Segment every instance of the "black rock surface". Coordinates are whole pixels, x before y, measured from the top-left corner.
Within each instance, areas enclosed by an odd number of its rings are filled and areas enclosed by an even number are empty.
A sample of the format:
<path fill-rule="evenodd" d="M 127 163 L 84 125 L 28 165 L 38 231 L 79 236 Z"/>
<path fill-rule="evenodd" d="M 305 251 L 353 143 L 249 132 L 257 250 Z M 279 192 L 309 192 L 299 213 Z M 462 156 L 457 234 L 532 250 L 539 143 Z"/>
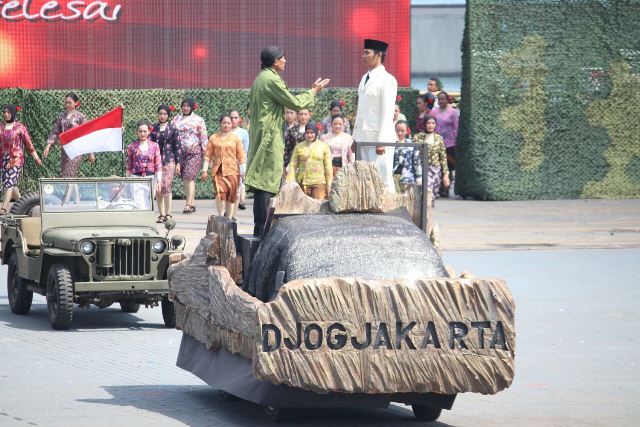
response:
<path fill-rule="evenodd" d="M 303 278 L 342 277 L 358 277 L 366 279 L 421 278 L 448 277 L 442 260 L 425 233 L 408 220 L 395 216 L 380 214 L 343 214 L 339 215 L 301 215 L 282 218 L 275 224 L 262 242 L 251 264 L 249 278 L 243 286 L 244 290 L 264 301 L 269 301 L 276 291 L 276 276 L 278 271 L 285 271 L 283 283 Z"/>

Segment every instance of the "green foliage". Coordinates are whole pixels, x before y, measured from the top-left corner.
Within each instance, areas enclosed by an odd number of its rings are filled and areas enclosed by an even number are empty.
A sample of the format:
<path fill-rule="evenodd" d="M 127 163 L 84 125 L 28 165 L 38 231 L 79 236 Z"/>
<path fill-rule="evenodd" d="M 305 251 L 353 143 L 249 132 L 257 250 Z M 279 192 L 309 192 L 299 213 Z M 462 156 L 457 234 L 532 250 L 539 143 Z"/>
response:
<path fill-rule="evenodd" d="M 149 90 L 76 90 L 81 102 L 80 110 L 90 119 L 97 117 L 120 105 L 124 107 L 124 146 L 135 140 L 135 124 L 142 118 L 155 123 L 157 106 L 163 103 L 173 104 L 178 110 L 182 100 L 189 95 L 198 103 L 197 113 L 205 120 L 209 136 L 218 131 L 218 118 L 231 109 L 238 109 L 245 116 L 248 99 L 248 89 L 195 89 L 183 90 L 151 89 Z M 13 103 L 20 105 L 24 109 L 17 117 L 27 126 L 39 155 L 43 151 L 55 118 L 61 110 L 64 97 L 68 91 L 64 90 L 1 89 L 0 94 L 0 104 Z M 37 178 L 60 176 L 60 145 L 56 144 L 41 168 L 37 168 L 31 158 L 27 157 L 20 184 L 22 192 L 37 190 Z M 345 101 L 344 113 L 353 121 L 357 106 L 356 101 L 357 91 L 351 88 L 333 88 L 321 92 L 316 98 L 316 105 L 313 111 L 315 119 L 320 120 L 329 114 L 328 108 L 331 99 L 341 99 Z M 98 153 L 96 165 L 84 162 L 80 171 L 80 176 L 98 176 L 123 175 L 123 155 L 119 153 Z M 415 102 L 418 92 L 412 89 L 402 88 L 397 91 L 402 96 L 401 109 L 409 117 L 416 117 Z M 197 198 L 211 198 L 213 193 L 211 181 L 203 182 L 197 180 L 196 194 Z M 179 198 L 184 196 L 181 180 L 175 178 L 173 187 L 174 195 Z"/>
<path fill-rule="evenodd" d="M 637 130 L 634 126 L 640 116 L 637 81 L 640 71 L 640 2 L 631 0 L 605 1 L 592 0 L 560 1 L 469 0 L 465 18 L 466 24 L 463 40 L 463 66 L 461 116 L 457 153 L 456 191 L 463 196 L 494 200 L 542 199 L 590 197 L 640 197 L 640 185 Z"/>

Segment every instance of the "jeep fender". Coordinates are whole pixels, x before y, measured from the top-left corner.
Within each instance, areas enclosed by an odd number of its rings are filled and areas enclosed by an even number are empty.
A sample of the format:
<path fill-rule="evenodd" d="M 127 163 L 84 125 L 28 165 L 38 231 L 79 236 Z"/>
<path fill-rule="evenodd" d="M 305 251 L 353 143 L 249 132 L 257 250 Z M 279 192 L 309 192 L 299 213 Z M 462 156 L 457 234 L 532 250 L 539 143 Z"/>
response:
<path fill-rule="evenodd" d="M 20 232 L 21 231 L 13 231 L 12 236 L 7 239 L 5 247 L 3 249 L 3 264 L 8 264 L 10 256 L 15 252 L 17 253 L 18 268 L 20 277 L 27 278 L 27 274 L 29 267 L 29 261 L 24 252 L 24 243 L 19 243 L 24 241 Z"/>
<path fill-rule="evenodd" d="M 2 250 L 2 264 L 8 264 L 8 262 L 12 252 L 16 249 L 12 246 L 14 246 L 14 243 L 12 239 L 8 239 L 4 244 Z"/>
<path fill-rule="evenodd" d="M 51 266 L 57 263 L 62 264 L 68 267 L 73 277 L 74 281 L 88 272 L 88 267 L 86 262 L 79 253 L 57 248 L 45 248 L 42 252 L 42 263 L 40 273 L 40 284 L 46 284 L 49 270 Z"/>
<path fill-rule="evenodd" d="M 5 238 L 8 240 L 3 244 L 2 253 L 2 263 L 7 265 L 12 252 L 18 251 L 19 259 L 25 256 L 24 250 L 22 249 L 26 247 L 26 242 L 20 229 L 11 227 L 13 228 L 6 228 L 3 230 L 6 234 Z M 20 267 L 24 269 L 24 266 Z"/>

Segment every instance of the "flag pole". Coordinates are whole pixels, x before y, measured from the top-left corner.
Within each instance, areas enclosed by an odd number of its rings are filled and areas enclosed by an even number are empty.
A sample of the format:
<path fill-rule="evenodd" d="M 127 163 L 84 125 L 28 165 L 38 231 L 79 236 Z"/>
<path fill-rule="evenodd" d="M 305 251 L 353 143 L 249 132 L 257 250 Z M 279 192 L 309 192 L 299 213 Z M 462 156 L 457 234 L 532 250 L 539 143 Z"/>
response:
<path fill-rule="evenodd" d="M 122 107 L 121 112 L 122 131 L 121 134 L 121 173 L 122 177 L 126 177 L 125 168 L 125 159 L 126 153 L 125 155 L 124 133 L 125 132 L 124 125 L 123 115 L 124 111 L 124 107 L 121 103 L 120 106 Z"/>

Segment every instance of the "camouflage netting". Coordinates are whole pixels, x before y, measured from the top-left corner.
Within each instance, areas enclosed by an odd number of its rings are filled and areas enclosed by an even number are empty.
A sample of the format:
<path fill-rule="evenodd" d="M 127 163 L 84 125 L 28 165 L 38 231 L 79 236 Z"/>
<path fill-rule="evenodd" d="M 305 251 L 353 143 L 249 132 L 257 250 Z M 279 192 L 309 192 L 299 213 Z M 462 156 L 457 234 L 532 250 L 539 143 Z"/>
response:
<path fill-rule="evenodd" d="M 463 72 L 460 132 L 457 154 L 456 191 L 464 196 L 493 200 L 572 198 L 640 198 L 640 0 L 469 0 L 466 15 L 466 27 L 463 40 Z"/>
<path fill-rule="evenodd" d="M 120 104 L 124 106 L 125 145 L 135 140 L 135 123 L 143 118 L 155 122 L 157 105 L 167 101 L 179 108 L 181 100 L 186 96 L 192 96 L 200 106 L 196 112 L 204 118 L 209 135 L 218 130 L 218 117 L 232 108 L 240 109 L 243 115 L 248 101 L 248 89 L 198 89 L 186 90 L 147 89 L 143 90 L 76 90 L 81 102 L 80 110 L 91 120 Z M 67 90 L 0 89 L 0 105 L 12 102 L 24 108 L 17 118 L 27 126 L 39 154 L 42 153 L 56 116 L 62 109 L 62 102 Z M 58 144 L 46 160 L 42 168 L 37 168 L 31 158 L 26 158 L 26 166 L 21 178 L 20 186 L 21 190 L 31 191 L 37 188 L 37 177 L 54 177 L 59 175 L 60 150 Z M 356 90 L 349 88 L 335 88 L 323 91 L 317 98 L 313 117 L 320 120 L 328 114 L 328 107 L 331 99 L 343 99 L 346 103 L 344 110 L 347 117 L 353 121 L 356 105 Z M 81 168 L 81 176 L 105 176 L 123 174 L 122 157 L 120 153 L 99 153 L 96 166 L 85 162 Z M 401 87 L 398 92 L 402 99 L 400 103 L 402 112 L 409 117 L 416 117 L 415 99 L 419 93 L 415 90 Z M 213 194 L 211 182 L 203 183 L 197 180 L 197 198 L 210 198 Z M 181 181 L 176 177 L 173 188 L 175 197 L 183 196 Z"/>

